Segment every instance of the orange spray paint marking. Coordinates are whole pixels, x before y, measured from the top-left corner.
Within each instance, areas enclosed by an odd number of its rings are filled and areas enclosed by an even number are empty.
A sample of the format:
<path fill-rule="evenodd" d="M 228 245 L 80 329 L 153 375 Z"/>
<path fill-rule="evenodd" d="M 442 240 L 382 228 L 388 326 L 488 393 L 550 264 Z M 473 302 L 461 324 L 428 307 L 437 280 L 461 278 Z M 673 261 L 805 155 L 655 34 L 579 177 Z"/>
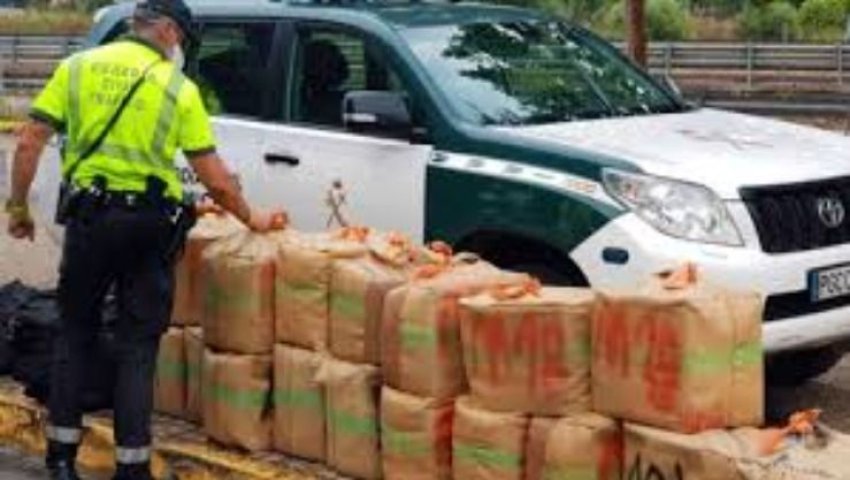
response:
<path fill-rule="evenodd" d="M 601 450 L 597 459 L 597 475 L 599 480 L 611 480 L 620 479 L 621 475 L 621 470 L 625 455 L 625 439 L 621 433 L 612 433 L 604 436 L 601 443 Z"/>
<path fill-rule="evenodd" d="M 498 383 L 503 379 L 509 356 L 509 343 L 504 315 L 499 314 L 493 314 L 481 320 L 476 327 L 478 331 L 476 336 L 478 343 L 485 351 L 484 360 L 487 364 L 489 371 L 489 378 L 491 383 Z"/>
<path fill-rule="evenodd" d="M 528 369 L 525 376 L 528 382 L 527 387 L 530 391 L 534 391 L 538 382 L 537 379 L 537 357 L 539 349 L 537 319 L 537 315 L 530 313 L 525 313 L 520 318 L 519 323 L 516 328 L 512 333 L 512 340 L 511 338 L 513 356 L 521 359 L 525 358 Z"/>
<path fill-rule="evenodd" d="M 542 361 L 540 373 L 540 383 L 543 389 L 553 388 L 557 382 L 558 379 L 565 378 L 569 375 L 569 369 L 565 363 L 566 355 L 566 350 L 567 334 L 563 328 L 557 324 L 557 316 L 553 319 L 544 318 L 541 326 L 539 330 Z"/>
<path fill-rule="evenodd" d="M 596 320 L 596 336 L 600 339 L 601 349 L 599 354 L 603 356 L 604 364 L 608 367 L 618 371 L 620 376 L 628 376 L 631 351 L 628 327 L 622 306 L 618 305 L 609 305 Z"/>
<path fill-rule="evenodd" d="M 681 385 L 681 371 L 683 351 L 680 333 L 673 322 L 668 318 L 660 318 L 648 313 L 641 319 L 638 329 L 640 339 L 646 342 L 648 350 L 648 356 L 644 365 L 643 376 L 647 389 L 647 400 L 653 407 L 666 412 L 673 411 L 678 404 L 678 398 Z"/>

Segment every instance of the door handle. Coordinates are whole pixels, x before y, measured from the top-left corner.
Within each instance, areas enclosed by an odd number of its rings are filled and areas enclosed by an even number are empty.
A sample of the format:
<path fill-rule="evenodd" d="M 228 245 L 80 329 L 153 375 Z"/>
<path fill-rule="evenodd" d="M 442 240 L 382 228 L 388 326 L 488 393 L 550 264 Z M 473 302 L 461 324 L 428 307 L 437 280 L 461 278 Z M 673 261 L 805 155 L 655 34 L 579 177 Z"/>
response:
<path fill-rule="evenodd" d="M 265 162 L 271 164 L 285 164 L 294 167 L 300 165 L 300 159 L 294 156 L 282 154 L 270 153 L 266 153 L 264 156 Z"/>

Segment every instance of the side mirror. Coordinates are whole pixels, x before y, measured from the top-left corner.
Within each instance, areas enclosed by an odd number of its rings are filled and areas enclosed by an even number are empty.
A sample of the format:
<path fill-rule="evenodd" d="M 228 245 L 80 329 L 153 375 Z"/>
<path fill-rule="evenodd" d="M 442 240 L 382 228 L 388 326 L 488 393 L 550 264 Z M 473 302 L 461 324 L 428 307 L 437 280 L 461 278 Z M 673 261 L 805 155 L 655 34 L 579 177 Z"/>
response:
<path fill-rule="evenodd" d="M 405 95 L 399 92 L 379 91 L 367 91 L 349 91 L 343 98 L 343 122 L 346 129 L 352 131 L 390 137 L 410 139 L 412 132 L 412 122 Z"/>

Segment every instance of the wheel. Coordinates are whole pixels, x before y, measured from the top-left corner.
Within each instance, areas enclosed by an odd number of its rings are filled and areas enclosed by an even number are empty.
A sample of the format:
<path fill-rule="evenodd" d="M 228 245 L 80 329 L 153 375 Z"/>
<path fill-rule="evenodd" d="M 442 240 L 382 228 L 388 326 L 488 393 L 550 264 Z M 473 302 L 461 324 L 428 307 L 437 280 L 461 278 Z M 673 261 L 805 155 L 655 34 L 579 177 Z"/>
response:
<path fill-rule="evenodd" d="M 562 286 L 574 286 L 581 285 L 582 279 L 576 275 L 570 275 L 570 273 L 564 270 L 557 270 L 543 263 L 525 263 L 503 266 L 505 268 L 515 271 L 529 274 L 537 278 L 545 285 Z"/>
<path fill-rule="evenodd" d="M 457 251 L 467 251 L 476 253 L 486 260 L 501 268 L 533 275 L 548 285 L 585 287 L 589 285 L 587 279 L 575 263 L 563 252 L 543 242 L 507 233 L 490 232 L 481 234 L 472 237 L 455 245 Z"/>
<path fill-rule="evenodd" d="M 769 385 L 791 387 L 801 385 L 827 372 L 839 362 L 844 355 L 844 351 L 832 346 L 783 353 L 768 357 L 766 363 L 766 380 Z"/>

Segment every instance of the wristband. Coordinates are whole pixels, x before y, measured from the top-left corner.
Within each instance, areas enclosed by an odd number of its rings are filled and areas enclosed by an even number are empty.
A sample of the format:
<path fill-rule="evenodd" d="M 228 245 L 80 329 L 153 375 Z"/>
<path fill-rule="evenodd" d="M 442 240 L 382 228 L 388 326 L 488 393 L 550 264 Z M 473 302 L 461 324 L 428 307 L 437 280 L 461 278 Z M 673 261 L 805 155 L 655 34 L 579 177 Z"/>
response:
<path fill-rule="evenodd" d="M 6 213 L 10 215 L 13 219 L 18 220 L 26 220 L 30 219 L 30 215 L 29 208 L 28 204 L 24 202 L 16 202 L 10 199 L 6 201 L 4 209 Z"/>

